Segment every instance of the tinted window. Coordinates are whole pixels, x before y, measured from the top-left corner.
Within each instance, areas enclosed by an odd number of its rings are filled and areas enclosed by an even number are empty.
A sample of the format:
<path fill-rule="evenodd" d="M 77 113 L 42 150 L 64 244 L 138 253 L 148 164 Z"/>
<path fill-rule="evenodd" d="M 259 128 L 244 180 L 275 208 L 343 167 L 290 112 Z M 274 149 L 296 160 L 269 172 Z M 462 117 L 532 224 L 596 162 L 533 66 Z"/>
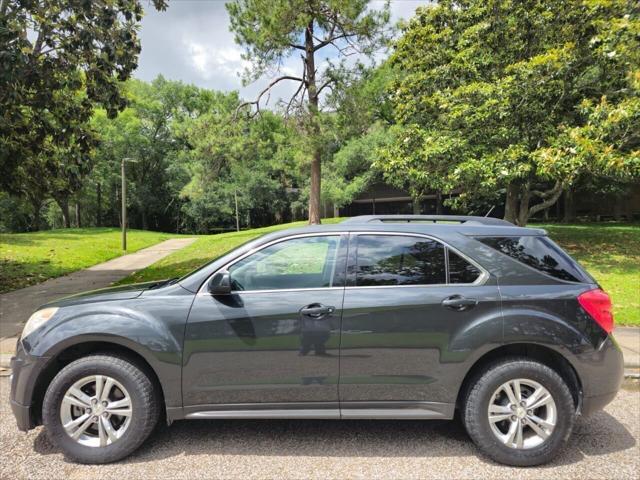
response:
<path fill-rule="evenodd" d="M 446 284 L 444 246 L 436 241 L 415 237 L 408 237 L 392 235 L 385 236 L 367 235 L 360 235 L 357 242 L 356 286 L 399 285 Z"/>
<path fill-rule="evenodd" d="M 586 281 L 586 276 L 579 266 L 558 247 L 546 237 L 536 236 L 528 236 L 524 237 L 478 237 L 477 240 L 535 269 L 559 279 L 577 282 Z"/>
<path fill-rule="evenodd" d="M 449 249 L 448 253 L 449 265 L 449 283 L 453 283 L 455 284 L 460 283 L 467 284 L 475 282 L 477 280 L 481 273 L 479 269 L 453 251 Z"/>
<path fill-rule="evenodd" d="M 300 288 L 314 288 L 331 287 L 336 267 L 336 258 L 340 236 L 318 236 L 316 237 L 305 237 L 288 240 L 271 245 L 241 260 L 229 267 L 230 276 L 233 290 L 266 290 Z"/>

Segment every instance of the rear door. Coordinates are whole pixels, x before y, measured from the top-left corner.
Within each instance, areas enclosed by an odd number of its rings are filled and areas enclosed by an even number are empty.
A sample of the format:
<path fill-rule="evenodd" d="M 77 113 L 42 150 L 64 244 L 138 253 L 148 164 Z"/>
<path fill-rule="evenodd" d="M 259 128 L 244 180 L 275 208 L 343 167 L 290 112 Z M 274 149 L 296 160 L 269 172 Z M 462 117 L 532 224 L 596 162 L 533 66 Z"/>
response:
<path fill-rule="evenodd" d="M 382 233 L 351 234 L 342 324 L 340 379 L 341 412 L 344 418 L 398 416 L 434 418 L 449 418 L 452 414 L 457 390 L 466 367 L 463 363 L 469 353 L 469 335 L 477 335 L 473 322 L 496 316 L 494 328 L 501 329 L 499 291 L 492 277 L 477 264 L 434 238 L 418 235 Z M 483 342 L 483 338 L 474 338 L 474 343 Z"/>

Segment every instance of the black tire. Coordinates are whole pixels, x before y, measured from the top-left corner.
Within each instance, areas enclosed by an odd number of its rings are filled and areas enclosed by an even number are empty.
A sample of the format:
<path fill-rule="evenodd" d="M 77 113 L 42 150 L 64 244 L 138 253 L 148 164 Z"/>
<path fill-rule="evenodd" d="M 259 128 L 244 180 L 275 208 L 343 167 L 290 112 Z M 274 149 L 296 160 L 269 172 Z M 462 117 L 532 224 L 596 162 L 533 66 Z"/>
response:
<path fill-rule="evenodd" d="M 153 383 L 143 370 L 126 358 L 110 354 L 97 354 L 84 357 L 73 362 L 62 369 L 51 382 L 45 394 L 42 413 L 44 425 L 48 436 L 52 443 L 62 450 L 65 456 L 76 462 L 90 464 L 101 464 L 117 461 L 127 456 L 137 449 L 153 430 L 157 423 L 160 409 L 158 396 L 155 391 Z M 63 427 L 60 413 L 62 400 L 66 392 L 76 381 L 91 375 L 106 375 L 120 382 L 130 394 L 132 415 L 129 425 L 120 438 L 109 445 L 94 447 L 80 444 L 70 437 Z"/>
<path fill-rule="evenodd" d="M 461 409 L 462 420 L 469 435 L 477 447 L 487 456 L 500 463 L 513 466 L 533 466 L 549 462 L 559 453 L 571 435 L 576 415 L 576 410 L 570 390 L 561 376 L 548 366 L 530 359 L 517 357 L 500 360 L 489 365 L 471 381 Z M 497 389 L 506 382 L 519 378 L 533 380 L 548 390 L 556 404 L 557 420 L 555 427 L 548 438 L 540 445 L 526 449 L 516 449 L 503 444 L 492 432 L 488 416 L 489 403 Z"/>

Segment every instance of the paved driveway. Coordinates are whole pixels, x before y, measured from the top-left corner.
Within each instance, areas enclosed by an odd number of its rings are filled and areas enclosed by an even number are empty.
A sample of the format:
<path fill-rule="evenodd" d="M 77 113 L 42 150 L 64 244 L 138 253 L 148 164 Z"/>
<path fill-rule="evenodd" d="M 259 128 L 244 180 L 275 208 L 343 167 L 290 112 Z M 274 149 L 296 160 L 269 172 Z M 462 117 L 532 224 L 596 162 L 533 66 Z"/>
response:
<path fill-rule="evenodd" d="M 73 479 L 132 479 L 143 478 L 180 479 L 217 478 L 410 478 L 514 478 L 523 479 L 640 478 L 640 390 L 637 383 L 628 383 L 608 409 L 589 418 L 579 420 L 568 447 L 553 464 L 538 468 L 518 469 L 503 467 L 479 456 L 458 422 L 424 421 L 272 421 L 265 420 L 191 421 L 177 422 L 152 436 L 141 449 L 131 457 L 119 463 L 101 466 L 84 466 L 70 463 L 49 443 L 41 427 L 26 434 L 17 431 L 8 406 L 8 377 L 0 379 L 0 479 L 38 478 Z"/>

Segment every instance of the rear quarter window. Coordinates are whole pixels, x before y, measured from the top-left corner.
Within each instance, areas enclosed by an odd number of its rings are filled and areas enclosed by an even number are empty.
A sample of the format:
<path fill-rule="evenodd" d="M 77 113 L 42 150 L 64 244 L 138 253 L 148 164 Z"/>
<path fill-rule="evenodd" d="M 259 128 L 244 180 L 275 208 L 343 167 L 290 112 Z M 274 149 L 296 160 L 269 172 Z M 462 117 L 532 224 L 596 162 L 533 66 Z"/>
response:
<path fill-rule="evenodd" d="M 592 282 L 592 280 L 577 263 L 547 237 L 543 236 L 523 236 L 519 237 L 476 237 L 476 239 L 489 247 L 539 271 L 558 279 L 575 282 Z"/>

